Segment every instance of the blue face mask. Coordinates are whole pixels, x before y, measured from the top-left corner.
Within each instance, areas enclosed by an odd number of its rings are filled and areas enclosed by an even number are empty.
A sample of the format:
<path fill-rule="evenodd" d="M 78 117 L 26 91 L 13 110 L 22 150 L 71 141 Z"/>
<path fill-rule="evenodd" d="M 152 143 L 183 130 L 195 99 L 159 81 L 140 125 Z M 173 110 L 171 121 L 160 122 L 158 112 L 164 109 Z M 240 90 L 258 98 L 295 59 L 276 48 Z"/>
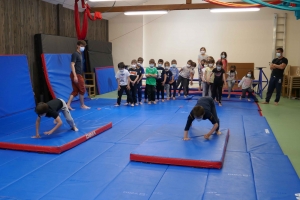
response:
<path fill-rule="evenodd" d="M 217 70 L 221 70 L 221 66 L 217 66 Z"/>
<path fill-rule="evenodd" d="M 153 68 L 154 66 L 154 64 L 150 64 L 150 68 Z"/>

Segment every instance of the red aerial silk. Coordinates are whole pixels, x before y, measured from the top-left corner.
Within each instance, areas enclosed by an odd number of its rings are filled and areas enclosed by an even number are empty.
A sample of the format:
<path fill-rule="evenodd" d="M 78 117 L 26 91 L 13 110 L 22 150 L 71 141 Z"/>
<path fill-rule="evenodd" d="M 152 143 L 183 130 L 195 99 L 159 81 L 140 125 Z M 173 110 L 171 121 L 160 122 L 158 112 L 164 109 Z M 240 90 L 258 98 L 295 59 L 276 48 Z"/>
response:
<path fill-rule="evenodd" d="M 83 22 L 82 31 L 80 28 L 80 19 L 79 15 L 78 2 L 80 0 L 75 0 L 74 9 L 75 24 L 77 36 L 78 40 L 83 40 L 86 38 L 88 27 L 88 16 L 90 20 L 94 21 L 98 19 L 102 19 L 102 14 L 99 12 L 95 12 L 93 18 L 91 15 L 90 10 L 90 6 L 83 0 L 81 0 L 82 6 L 82 8 L 85 8 Z"/>

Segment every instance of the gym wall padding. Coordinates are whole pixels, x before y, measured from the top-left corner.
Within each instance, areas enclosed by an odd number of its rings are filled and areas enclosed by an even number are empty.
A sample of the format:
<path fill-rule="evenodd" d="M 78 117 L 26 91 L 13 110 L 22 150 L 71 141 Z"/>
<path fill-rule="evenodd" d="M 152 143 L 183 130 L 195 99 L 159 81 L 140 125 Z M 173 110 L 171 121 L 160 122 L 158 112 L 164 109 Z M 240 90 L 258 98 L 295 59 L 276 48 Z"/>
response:
<path fill-rule="evenodd" d="M 66 101 L 68 100 L 70 95 L 72 91 L 72 86 L 70 76 L 71 71 L 70 67 L 71 59 L 71 54 L 42 54 L 42 57 L 44 74 L 48 88 L 53 99 L 54 98 L 60 98 Z M 72 101 L 77 100 L 80 98 L 78 96 L 73 99 L 74 100 Z M 87 93 L 85 93 L 85 97 L 87 97 Z"/>
<path fill-rule="evenodd" d="M 6 116 L 11 114 L 30 109 L 35 107 L 34 93 L 33 90 L 30 78 L 29 69 L 28 63 L 26 55 L 4 55 L 0 57 L 0 101 L 1 101 L 0 106 L 0 117 Z"/>
<path fill-rule="evenodd" d="M 115 72 L 113 67 L 111 66 L 112 67 L 107 67 L 95 68 L 95 70 L 97 85 L 98 93 L 101 94 L 103 94 L 117 90 L 118 87 L 117 82 L 115 76 Z"/>
<path fill-rule="evenodd" d="M 43 96 L 39 97 L 39 101 L 43 101 L 46 102 L 52 99 L 52 95 L 51 95 L 46 82 L 46 77 L 44 77 L 43 65 L 41 57 L 42 54 L 72 54 L 76 49 L 77 42 L 77 38 L 73 38 L 60 36 L 53 35 L 37 34 L 34 36 L 35 46 L 35 50 L 36 60 L 38 68 L 37 70 L 39 79 L 39 84 L 41 85 L 41 89 L 40 94 Z"/>

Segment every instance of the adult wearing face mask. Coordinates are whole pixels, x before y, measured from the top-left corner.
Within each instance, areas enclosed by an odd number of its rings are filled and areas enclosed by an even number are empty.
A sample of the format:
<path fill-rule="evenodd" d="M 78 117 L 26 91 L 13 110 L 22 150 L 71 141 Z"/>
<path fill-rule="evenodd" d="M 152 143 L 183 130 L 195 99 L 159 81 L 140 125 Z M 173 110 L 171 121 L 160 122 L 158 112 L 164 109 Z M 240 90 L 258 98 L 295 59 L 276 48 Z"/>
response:
<path fill-rule="evenodd" d="M 70 76 L 73 90 L 70 96 L 68 101 L 67 106 L 69 110 L 73 110 L 72 106 L 71 108 L 71 103 L 74 97 L 78 95 L 79 93 L 81 108 L 84 109 L 90 109 L 90 107 L 86 106 L 84 103 L 84 94 L 86 90 L 85 87 L 82 68 L 82 53 L 83 53 L 85 49 L 86 43 L 84 40 L 81 40 L 77 42 L 77 47 L 76 52 L 72 54 L 71 59 L 71 72 Z"/>
<path fill-rule="evenodd" d="M 265 104 L 269 104 L 269 102 L 271 98 L 275 88 L 276 88 L 276 92 L 275 105 L 278 105 L 280 98 L 282 86 L 282 82 L 284 70 L 288 63 L 288 59 L 284 57 L 283 56 L 283 49 L 281 48 L 277 48 L 276 51 L 276 57 L 278 58 L 273 59 L 272 63 L 270 63 L 270 68 L 272 71 L 270 79 L 265 102 L 262 103 Z"/>
<path fill-rule="evenodd" d="M 219 135 L 222 133 L 219 130 L 220 125 L 220 121 L 217 115 L 217 114 L 215 106 L 214 101 L 211 97 L 201 97 L 197 102 L 197 103 L 190 113 L 188 117 L 184 131 L 184 140 L 189 140 L 188 133 L 193 121 L 196 119 L 197 121 L 206 120 L 206 119 L 210 120 L 213 125 L 212 129 L 206 134 L 204 136 L 205 139 L 209 139 L 209 138 L 214 132 Z"/>

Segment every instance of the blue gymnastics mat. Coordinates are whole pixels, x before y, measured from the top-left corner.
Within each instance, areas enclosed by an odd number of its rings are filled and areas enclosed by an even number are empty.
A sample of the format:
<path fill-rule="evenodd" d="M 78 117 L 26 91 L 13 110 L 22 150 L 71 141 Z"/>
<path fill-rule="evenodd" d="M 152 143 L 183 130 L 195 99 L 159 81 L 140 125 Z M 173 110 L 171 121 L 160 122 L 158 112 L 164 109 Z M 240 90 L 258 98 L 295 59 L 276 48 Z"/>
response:
<path fill-rule="evenodd" d="M 300 193 L 300 181 L 292 165 L 287 156 L 283 155 L 274 155 L 251 153 L 251 158 L 254 176 L 255 185 L 256 189 L 257 197 L 258 200 L 272 199 L 296 199 L 295 196 L 296 193 Z"/>
<path fill-rule="evenodd" d="M 164 129 L 160 129 L 158 133 L 153 136 L 149 138 L 143 143 L 134 151 L 130 155 L 130 160 L 135 161 L 151 163 L 166 164 L 186 166 L 194 167 L 213 168 L 222 168 L 223 163 L 227 144 L 229 136 L 229 129 L 221 129 L 222 134 L 218 136 L 218 135 L 213 134 L 209 140 L 204 139 L 203 135 L 207 133 L 211 129 L 194 127 L 190 129 L 191 141 L 183 141 L 183 131 L 177 125 L 173 125 L 163 124 Z"/>
<path fill-rule="evenodd" d="M 249 115 L 245 116 L 243 116 L 243 120 L 245 129 L 245 133 L 247 146 L 247 151 L 253 153 L 263 153 L 278 154 L 283 155 L 283 153 L 273 133 L 271 128 L 268 123 L 265 117 L 258 117 Z"/>
<path fill-rule="evenodd" d="M 9 115 L 26 110 L 31 109 L 35 106 L 34 93 L 32 87 L 31 81 L 30 79 L 29 68 L 26 55 L 0 55 L 0 83 L 1 87 L 0 92 L 0 118 Z"/>
<path fill-rule="evenodd" d="M 72 91 L 72 85 L 70 75 L 71 71 L 70 67 L 71 61 L 71 54 L 41 54 L 42 58 L 44 74 L 48 88 L 53 99 L 54 98 L 60 98 L 66 101 L 67 102 Z M 75 101 L 79 99 L 79 97 L 77 96 L 72 100 Z M 87 94 L 86 91 L 84 97 L 87 98 Z"/>
<path fill-rule="evenodd" d="M 96 79 L 97 83 L 98 94 L 103 94 L 117 90 L 118 88 L 117 79 L 116 81 L 114 67 L 112 66 L 110 67 L 101 67 L 95 68 Z"/>
<path fill-rule="evenodd" d="M 38 152 L 55 153 L 61 153 L 80 144 L 93 137 L 111 128 L 112 124 L 109 120 L 109 118 L 101 119 L 108 114 L 106 110 L 100 110 L 96 109 L 88 110 L 77 109 L 71 113 L 76 125 L 79 130 L 78 132 L 72 131 L 69 126 L 65 121 L 64 117 L 62 117 L 63 124 L 56 132 L 51 135 L 44 135 L 43 132 L 49 131 L 55 126 L 52 118 L 43 118 L 40 125 L 40 134 L 41 138 L 37 139 L 35 138 L 31 138 L 35 133 L 35 121 L 37 117 L 33 109 L 26 112 L 12 115 L 5 118 L 0 118 L 0 148 L 17 150 Z"/>

